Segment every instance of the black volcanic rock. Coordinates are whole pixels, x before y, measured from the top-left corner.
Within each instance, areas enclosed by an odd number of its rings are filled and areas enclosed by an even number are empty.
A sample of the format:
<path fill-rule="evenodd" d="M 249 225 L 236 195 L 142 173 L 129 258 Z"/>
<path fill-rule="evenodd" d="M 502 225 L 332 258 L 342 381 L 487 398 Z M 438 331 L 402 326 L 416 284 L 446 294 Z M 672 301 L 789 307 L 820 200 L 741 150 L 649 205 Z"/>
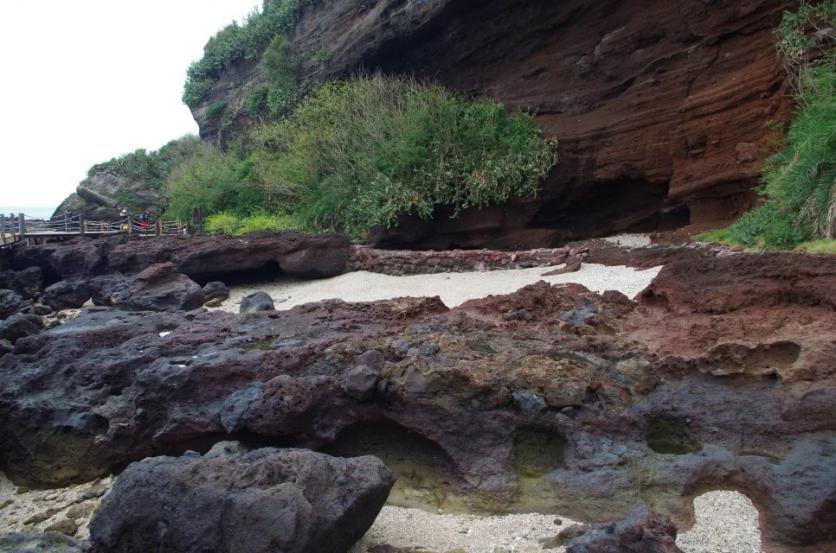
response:
<path fill-rule="evenodd" d="M 651 511 L 645 506 L 638 508 L 622 521 L 607 524 L 584 527 L 569 527 L 559 535 L 567 541 L 567 553 L 684 553 L 676 545 L 677 528 L 668 518 Z"/>
<path fill-rule="evenodd" d="M 700 257 L 689 253 L 671 261 L 639 304 L 612 293 L 597 295 L 580 286 L 536 284 L 509 295 L 474 300 L 450 311 L 437 299 L 406 299 L 358 304 L 331 301 L 245 316 L 219 311 L 133 312 L 102 308 L 85 309 L 77 319 L 16 342 L 14 352 L 0 357 L 0 466 L 16 484 L 46 486 L 89 480 L 153 455 L 179 453 L 232 437 L 351 455 L 377 454 L 379 444 L 401 447 L 400 439 L 427 449 L 451 492 L 490 498 L 495 509 L 546 509 L 595 520 L 618 520 L 645 502 L 679 523 L 688 519 L 684 500 L 711 488 L 737 489 L 751 496 L 761 514 L 765 547 L 830 545 L 834 531 L 836 421 L 832 331 L 836 315 L 828 300 L 836 283 L 836 259 L 795 254 Z M 520 476 L 537 479 L 538 493 L 560 490 L 544 504 L 528 504 L 520 488 Z M 596 315 L 578 326 L 562 321 L 559 314 L 592 307 Z M 520 394 L 538 398 L 535 409 L 520 409 Z"/>
<path fill-rule="evenodd" d="M 25 300 L 17 293 L 12 290 L 6 289 L 0 289 L 0 320 L 8 317 L 15 313 L 30 303 Z"/>
<path fill-rule="evenodd" d="M 395 478 L 379 459 L 368 457 L 343 459 L 303 450 L 258 449 L 247 453 L 214 454 L 151 458 L 131 465 L 119 476 L 113 489 L 104 500 L 91 525 L 91 539 L 96 552 L 144 553 L 159 550 L 173 553 L 204 551 L 310 553 L 345 553 L 369 528 L 387 499 Z"/>

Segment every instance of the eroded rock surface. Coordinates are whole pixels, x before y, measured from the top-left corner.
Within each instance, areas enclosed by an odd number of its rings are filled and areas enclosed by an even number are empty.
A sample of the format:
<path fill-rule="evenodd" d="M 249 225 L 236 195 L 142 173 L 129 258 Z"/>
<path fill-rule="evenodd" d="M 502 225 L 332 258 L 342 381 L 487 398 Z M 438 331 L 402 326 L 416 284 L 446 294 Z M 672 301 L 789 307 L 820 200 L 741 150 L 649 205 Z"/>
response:
<path fill-rule="evenodd" d="M 168 236 L 149 238 L 120 236 L 107 239 L 77 239 L 63 243 L 48 244 L 17 249 L 7 254 L 6 262 L 11 269 L 39 268 L 48 284 L 72 278 L 90 278 L 112 273 L 135 274 L 157 263 L 173 263 L 178 271 L 198 281 L 208 282 L 226 276 L 262 270 L 269 276 L 284 274 L 306 278 L 330 277 L 344 272 L 352 248 L 347 238 L 335 234 L 314 236 L 290 231 L 276 233 L 262 232 L 239 237 L 217 236 L 192 236 L 188 237 Z"/>
<path fill-rule="evenodd" d="M 128 312 L 95 308 L 56 328 L 16 341 L 15 352 L 0 359 L 0 463 L 17 482 L 44 485 L 87 480 L 148 456 L 205 448 L 225 437 L 319 449 L 342 455 L 376 454 L 400 476 L 392 502 L 484 510 L 550 510 L 584 520 L 615 520 L 646 503 L 680 523 L 689 520 L 689 499 L 713 488 L 733 488 L 747 493 L 761 510 L 765 549 L 831 545 L 836 527 L 833 498 L 836 493 L 834 382 L 836 259 L 787 253 L 772 256 L 686 251 L 667 266 L 638 304 L 615 292 L 594 294 L 579 286 L 532 285 L 510 295 L 472 301 L 450 311 L 436 299 L 406 299 L 360 305 L 333 301 L 241 317 L 225 312 Z"/>
<path fill-rule="evenodd" d="M 560 536 L 567 544 L 567 553 L 683 553 L 676 544 L 677 530 L 671 521 L 660 515 L 652 512 L 645 506 L 632 512 L 625 520 L 608 524 L 588 527 L 571 527 L 563 531 Z"/>
<path fill-rule="evenodd" d="M 311 553 L 344 553 L 367 531 L 385 502 L 394 480 L 392 473 L 375 457 L 342 459 L 302 450 L 259 449 L 248 453 L 235 452 L 230 453 L 213 451 L 202 458 L 199 454 L 148 459 L 131 465 L 120 475 L 113 489 L 104 500 L 91 525 L 91 538 L 95 551 L 134 553 L 162 550 L 173 553 L 208 551 Z"/>

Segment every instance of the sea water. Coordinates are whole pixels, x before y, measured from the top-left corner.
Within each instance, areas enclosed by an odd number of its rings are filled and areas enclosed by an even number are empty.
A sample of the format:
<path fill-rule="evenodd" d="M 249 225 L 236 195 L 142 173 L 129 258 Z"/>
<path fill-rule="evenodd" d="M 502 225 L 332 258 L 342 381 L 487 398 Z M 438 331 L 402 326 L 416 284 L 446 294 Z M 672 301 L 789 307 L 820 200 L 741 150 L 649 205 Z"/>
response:
<path fill-rule="evenodd" d="M 12 206 L 0 205 L 0 214 L 7 216 L 13 213 L 16 217 L 19 213 L 23 213 L 27 218 L 34 219 L 46 219 L 51 217 L 55 210 L 54 207 L 22 206 Z"/>

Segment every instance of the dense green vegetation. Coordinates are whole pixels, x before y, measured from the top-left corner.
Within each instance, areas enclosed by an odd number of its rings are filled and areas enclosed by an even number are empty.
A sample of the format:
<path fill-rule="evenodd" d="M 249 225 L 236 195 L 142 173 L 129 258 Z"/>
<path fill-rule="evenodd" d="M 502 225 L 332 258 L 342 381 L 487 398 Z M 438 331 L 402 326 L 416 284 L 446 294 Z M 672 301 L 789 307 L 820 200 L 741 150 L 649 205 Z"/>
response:
<path fill-rule="evenodd" d="M 169 179 L 172 212 L 181 216 L 198 205 L 208 214 L 224 212 L 239 219 L 256 214 L 292 215 L 301 227 L 312 230 L 340 230 L 356 236 L 377 225 L 392 226 L 404 213 L 430 218 L 438 206 L 448 206 L 455 214 L 467 207 L 503 203 L 513 196 L 534 196 L 541 180 L 556 163 L 556 141 L 546 140 L 530 115 L 524 113 L 508 114 L 501 104 L 485 100 L 467 100 L 435 85 L 378 75 L 322 85 L 297 108 L 290 118 L 258 128 L 245 140 L 246 147 L 232 148 L 226 153 L 206 147 L 175 170 Z"/>
<path fill-rule="evenodd" d="M 275 37 L 289 32 L 295 23 L 302 7 L 308 0 L 264 0 L 262 9 L 249 15 L 241 26 L 235 23 L 223 28 L 205 44 L 203 57 L 192 64 L 188 71 L 182 100 L 190 107 L 195 107 L 208 94 L 223 72 L 234 64 L 244 61 L 256 62 Z"/>
<path fill-rule="evenodd" d="M 201 146 L 200 140 L 195 136 L 190 135 L 170 142 L 158 150 L 149 152 L 144 149 L 139 149 L 135 151 L 99 164 L 93 165 L 88 171 L 88 176 L 105 173 L 126 177 L 147 183 L 148 187 L 157 190 L 162 190 L 167 177 L 173 168 L 192 156 Z"/>
<path fill-rule="evenodd" d="M 205 228 L 207 232 L 221 234 L 225 234 L 237 236 L 258 231 L 277 231 L 291 229 L 299 229 L 300 225 L 292 216 L 279 214 L 257 213 L 242 217 L 225 212 L 212 215 L 207 218 Z"/>
<path fill-rule="evenodd" d="M 830 0 L 814 5 L 804 2 L 798 11 L 786 13 L 778 30 L 778 49 L 788 69 L 798 106 L 797 113 L 789 128 L 781 149 L 765 163 L 762 178 L 762 205 L 747 213 L 731 227 L 702 235 L 702 239 L 723 241 L 761 249 L 791 249 L 804 242 L 832 237 L 836 229 L 832 228 L 836 210 L 836 56 L 833 30 L 836 26 L 836 0 Z M 819 32 L 827 27 L 830 31 Z"/>

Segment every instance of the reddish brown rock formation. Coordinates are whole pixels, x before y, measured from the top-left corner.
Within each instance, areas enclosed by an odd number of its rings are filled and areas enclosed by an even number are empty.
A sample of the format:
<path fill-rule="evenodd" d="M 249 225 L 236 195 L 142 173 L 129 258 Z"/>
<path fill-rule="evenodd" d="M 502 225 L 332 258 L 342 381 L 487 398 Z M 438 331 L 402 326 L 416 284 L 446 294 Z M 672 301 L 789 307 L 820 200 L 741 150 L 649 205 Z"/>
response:
<path fill-rule="evenodd" d="M 540 199 L 463 215 L 452 222 L 441 212 L 431 226 L 406 218 L 399 230 L 375 237 L 379 244 L 412 244 L 429 247 L 530 247 L 559 245 L 565 240 L 630 229 L 654 229 L 693 223 L 702 225 L 729 221 L 751 205 L 760 164 L 768 153 L 769 135 L 765 122 L 787 118 L 790 102 L 784 96 L 784 76 L 775 53 L 773 32 L 783 11 L 795 4 L 786 0 L 709 1 L 705 0 L 568 0 L 557 2 L 549 0 L 437 0 L 422 2 L 339 0 L 313 3 L 305 11 L 292 37 L 300 52 L 329 51 L 330 61 L 323 66 L 310 61 L 305 71 L 318 80 L 348 75 L 361 67 L 392 73 L 412 73 L 436 79 L 458 91 L 495 97 L 513 108 L 532 109 L 548 134 L 560 138 L 560 164 L 549 179 Z M 243 95 L 262 78 L 257 66 L 238 67 L 224 76 L 209 99 L 194 112 L 204 138 L 217 139 L 219 131 L 205 117 L 206 106 L 222 98 L 231 106 L 243 104 Z M 229 131 L 233 132 L 249 124 L 243 111 Z"/>

